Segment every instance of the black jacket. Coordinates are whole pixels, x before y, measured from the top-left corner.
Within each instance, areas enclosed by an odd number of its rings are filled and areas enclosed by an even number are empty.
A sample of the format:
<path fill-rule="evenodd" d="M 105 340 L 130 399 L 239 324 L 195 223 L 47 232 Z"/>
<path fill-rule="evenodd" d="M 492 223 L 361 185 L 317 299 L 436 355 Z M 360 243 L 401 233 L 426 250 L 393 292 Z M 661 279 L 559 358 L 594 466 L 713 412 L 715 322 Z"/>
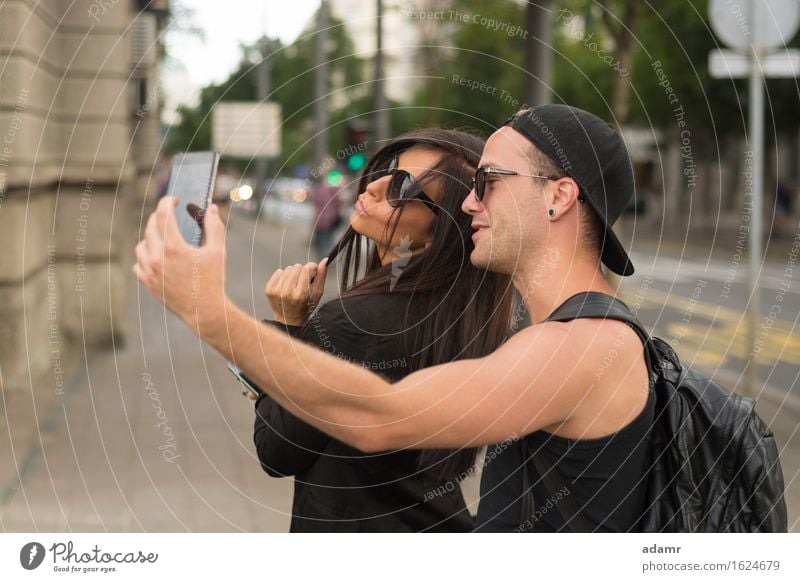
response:
<path fill-rule="evenodd" d="M 436 479 L 429 470 L 420 470 L 420 451 L 409 450 L 374 454 L 366 454 L 334 439 L 295 417 L 266 395 L 257 400 L 254 440 L 263 469 L 273 477 L 296 476 L 291 532 L 377 531 L 470 531 L 473 525 L 457 483 Z M 409 361 L 414 329 L 405 330 L 403 325 L 408 296 L 401 294 L 386 294 L 334 300 L 322 306 L 305 330 L 302 339 L 326 352 L 369 368 L 395 383 L 410 372 Z M 297 337 L 304 331 L 300 328 L 274 324 Z"/>

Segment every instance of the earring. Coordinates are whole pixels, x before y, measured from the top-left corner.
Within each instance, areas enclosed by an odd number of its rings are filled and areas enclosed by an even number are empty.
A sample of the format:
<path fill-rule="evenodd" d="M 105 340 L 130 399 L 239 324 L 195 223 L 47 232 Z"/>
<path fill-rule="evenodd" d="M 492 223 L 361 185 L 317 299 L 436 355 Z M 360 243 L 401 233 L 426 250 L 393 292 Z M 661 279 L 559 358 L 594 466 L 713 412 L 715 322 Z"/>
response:
<path fill-rule="evenodd" d="M 548 210 L 548 215 L 551 217 L 555 216 L 555 210 L 551 208 L 551 209 Z"/>

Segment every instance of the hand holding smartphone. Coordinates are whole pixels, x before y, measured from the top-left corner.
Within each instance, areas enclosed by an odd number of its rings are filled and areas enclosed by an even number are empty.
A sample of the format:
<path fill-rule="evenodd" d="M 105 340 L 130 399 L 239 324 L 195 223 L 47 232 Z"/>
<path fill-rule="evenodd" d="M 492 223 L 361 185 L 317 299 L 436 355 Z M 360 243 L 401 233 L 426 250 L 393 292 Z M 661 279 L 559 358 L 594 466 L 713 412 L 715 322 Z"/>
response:
<path fill-rule="evenodd" d="M 232 363 L 228 363 L 228 369 L 239 381 L 247 391 L 257 397 L 263 394 L 263 391 L 246 376 L 242 373 L 240 369 Z"/>

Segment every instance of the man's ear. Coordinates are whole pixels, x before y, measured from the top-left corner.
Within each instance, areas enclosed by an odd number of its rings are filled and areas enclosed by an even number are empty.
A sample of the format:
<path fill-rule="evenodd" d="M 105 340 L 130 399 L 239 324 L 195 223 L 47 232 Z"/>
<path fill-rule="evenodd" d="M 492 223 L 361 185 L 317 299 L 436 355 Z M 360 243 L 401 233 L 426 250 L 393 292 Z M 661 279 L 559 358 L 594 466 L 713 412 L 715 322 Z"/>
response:
<path fill-rule="evenodd" d="M 561 178 L 556 183 L 556 187 L 553 196 L 552 204 L 550 208 L 554 209 L 556 216 L 563 216 L 571 208 L 576 204 L 580 192 L 576 182 L 570 178 Z"/>

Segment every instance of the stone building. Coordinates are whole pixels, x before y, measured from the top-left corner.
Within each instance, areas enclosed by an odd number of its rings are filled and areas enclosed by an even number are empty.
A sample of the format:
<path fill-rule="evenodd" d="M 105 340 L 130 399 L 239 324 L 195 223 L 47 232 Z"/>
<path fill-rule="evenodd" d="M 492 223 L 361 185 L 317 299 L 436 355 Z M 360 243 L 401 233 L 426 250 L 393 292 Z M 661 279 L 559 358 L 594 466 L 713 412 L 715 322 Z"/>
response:
<path fill-rule="evenodd" d="M 6 0 L 0 4 L 0 249 L 0 389 L 7 390 L 36 389 L 41 383 L 62 391 L 68 362 L 99 346 L 119 345 L 125 338 L 123 310 L 132 261 L 132 250 L 144 196 L 155 188 L 152 176 L 160 142 L 158 70 L 162 47 L 159 39 L 168 17 L 168 0 Z"/>

